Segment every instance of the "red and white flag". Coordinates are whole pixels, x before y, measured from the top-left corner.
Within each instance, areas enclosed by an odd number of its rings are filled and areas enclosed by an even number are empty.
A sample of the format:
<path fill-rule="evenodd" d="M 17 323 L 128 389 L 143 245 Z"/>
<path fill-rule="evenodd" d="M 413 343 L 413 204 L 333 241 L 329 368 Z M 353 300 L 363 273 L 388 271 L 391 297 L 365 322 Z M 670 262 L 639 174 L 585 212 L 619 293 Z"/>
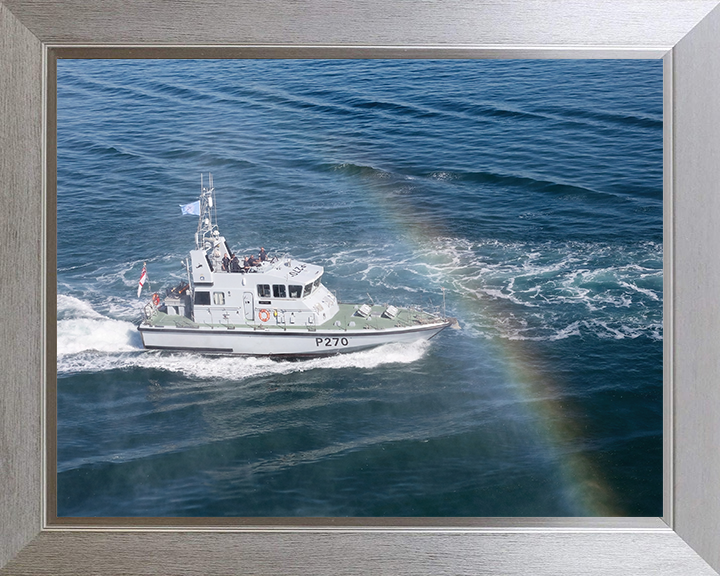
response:
<path fill-rule="evenodd" d="M 140 297 L 141 291 L 144 284 L 147 280 L 147 277 L 146 264 L 144 263 L 140 279 L 139 280 L 138 293 L 138 297 Z"/>

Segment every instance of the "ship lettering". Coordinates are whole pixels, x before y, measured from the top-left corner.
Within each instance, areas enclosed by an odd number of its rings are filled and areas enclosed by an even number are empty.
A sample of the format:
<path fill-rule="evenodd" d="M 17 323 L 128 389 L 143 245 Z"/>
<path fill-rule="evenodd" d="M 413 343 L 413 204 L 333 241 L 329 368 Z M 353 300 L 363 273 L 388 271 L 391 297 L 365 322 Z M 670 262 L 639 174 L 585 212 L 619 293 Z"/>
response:
<path fill-rule="evenodd" d="M 327 347 L 336 347 L 339 345 L 344 346 L 348 346 L 349 342 L 347 338 L 331 337 L 322 338 L 322 337 L 315 338 L 316 343 L 316 347 L 324 346 Z"/>

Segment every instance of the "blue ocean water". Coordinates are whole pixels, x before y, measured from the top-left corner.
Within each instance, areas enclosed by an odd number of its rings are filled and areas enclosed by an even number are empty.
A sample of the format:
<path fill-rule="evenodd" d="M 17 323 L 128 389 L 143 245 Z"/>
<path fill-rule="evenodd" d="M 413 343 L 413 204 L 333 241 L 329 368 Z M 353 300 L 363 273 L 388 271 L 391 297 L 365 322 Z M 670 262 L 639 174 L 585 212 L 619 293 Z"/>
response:
<path fill-rule="evenodd" d="M 662 63 L 657 61 L 486 61 L 278 60 L 191 61 L 59 60 L 58 65 L 58 432 L 58 516 L 657 516 L 662 514 Z M 298 361 L 142 351 L 137 327 L 147 296 L 135 294 L 144 261 L 153 292 L 183 278 L 181 262 L 193 244 L 196 218 L 181 215 L 178 206 L 197 199 L 201 173 L 214 173 L 220 230 L 238 254 L 257 253 L 259 246 L 325 266 L 324 283 L 343 301 L 445 306 L 463 329 L 445 331 L 428 343 L 388 346 L 353 354 Z"/>

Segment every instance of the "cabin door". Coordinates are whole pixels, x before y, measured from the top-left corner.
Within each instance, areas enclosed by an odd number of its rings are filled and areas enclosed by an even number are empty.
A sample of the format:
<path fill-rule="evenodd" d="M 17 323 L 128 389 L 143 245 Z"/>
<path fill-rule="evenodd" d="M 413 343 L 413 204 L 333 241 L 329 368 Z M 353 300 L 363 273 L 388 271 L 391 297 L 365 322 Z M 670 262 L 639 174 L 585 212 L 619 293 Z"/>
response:
<path fill-rule="evenodd" d="M 251 322 L 254 321 L 254 309 L 253 294 L 250 292 L 245 292 L 243 297 L 244 311 L 246 320 Z"/>

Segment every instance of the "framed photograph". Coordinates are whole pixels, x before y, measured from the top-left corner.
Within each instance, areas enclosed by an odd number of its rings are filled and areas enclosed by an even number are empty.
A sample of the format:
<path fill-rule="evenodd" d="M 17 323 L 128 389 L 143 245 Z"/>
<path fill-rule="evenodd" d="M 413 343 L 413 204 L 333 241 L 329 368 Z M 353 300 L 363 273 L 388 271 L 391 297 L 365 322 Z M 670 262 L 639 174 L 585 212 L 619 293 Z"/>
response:
<path fill-rule="evenodd" d="M 52 23 L 29 2 L 0 5 L 1 25 L 9 47 L 2 97 L 14 112 L 3 125 L 2 142 L 13 142 L 2 179 L 11 183 L 5 245 L 30 232 L 37 255 L 13 278 L 4 303 L 9 319 L 31 314 L 37 331 L 17 336 L 9 328 L 3 426 L 7 441 L 3 516 L 11 519 L 1 559 L 7 570 L 34 572 L 53 563 L 68 571 L 147 570 L 147 557 L 167 571 L 296 573 L 485 571 L 489 573 L 560 572 L 713 574 L 719 563 L 715 535 L 720 515 L 707 480 L 720 465 L 713 451 L 714 342 L 711 298 L 720 278 L 711 261 L 715 134 L 711 127 L 720 114 L 709 96 L 720 72 L 706 52 L 716 41 L 719 17 L 714 2 L 668 3 L 663 14 L 630 2 L 616 5 L 612 25 L 590 33 L 575 21 L 551 40 L 527 24 L 538 17 L 565 22 L 568 8 L 549 5 L 517 13 L 512 43 L 495 4 L 450 9 L 458 20 L 486 25 L 444 28 L 448 12 L 425 8 L 422 27 L 390 25 L 399 15 L 348 7 L 338 30 L 338 15 L 326 15 L 322 32 L 308 14 L 284 13 L 280 26 L 248 21 L 242 30 L 218 27 L 207 47 L 146 25 L 131 34 L 112 17 L 137 22 L 135 11 L 89 15 L 91 33 L 78 28 L 79 8 L 60 9 Z M 140 353 L 136 333 L 119 343 L 103 323 L 123 322 L 124 314 L 171 315 L 172 298 L 155 274 L 183 283 L 179 245 L 167 231 L 195 232 L 193 187 L 212 190 L 210 180 L 166 172 L 190 163 L 183 153 L 208 162 L 217 191 L 211 200 L 229 252 L 252 253 L 268 243 L 270 263 L 303 273 L 313 259 L 325 266 L 323 281 L 353 301 L 352 320 L 397 323 L 418 296 L 435 308 L 424 323 L 456 317 L 472 334 L 446 329 L 430 342 L 313 359 L 320 371 L 353 374 L 380 365 L 384 382 L 413 366 L 412 390 L 401 390 L 435 409 L 446 401 L 448 419 L 435 418 L 436 433 L 397 425 L 427 420 L 428 414 L 396 414 L 397 402 L 366 387 L 352 398 L 328 380 L 310 385 L 305 403 L 282 403 L 283 394 L 300 394 L 294 376 L 303 364 L 251 363 L 216 356 L 191 375 L 183 352 Z M 246 500 L 219 494 L 204 500 L 197 487 L 217 484 L 166 471 L 187 467 L 186 454 L 223 457 L 240 447 L 221 433 L 240 404 L 221 384 L 225 410 L 203 400 L 210 370 L 246 371 L 259 405 L 273 404 L 283 438 L 240 433 L 259 464 L 247 478 Z M 496 463 L 476 493 L 463 492 L 463 474 L 482 478 L 481 469 L 453 473 L 452 461 L 467 463 L 473 428 L 441 445 L 463 408 L 477 407 L 466 420 L 479 420 L 487 403 L 517 407 L 518 402 L 461 387 L 444 396 L 431 387 L 459 365 L 464 373 L 499 373 L 495 388 L 529 396 L 511 434 L 502 425 L 483 457 Z M 577 388 L 590 352 L 555 344 L 577 333 L 626 345 L 619 361 L 597 376 L 592 399 L 558 395 L 547 376 L 560 372 Z M 556 90 L 570 74 L 584 98 L 631 93 L 624 105 L 572 106 L 554 91 L 521 106 L 498 77 L 524 73 Z M 619 412 L 626 413 L 637 442 L 622 449 L 606 449 L 615 478 L 608 485 L 574 438 L 571 423 L 614 431 L 627 441 Z M 137 121 L 138 98 L 160 99 L 169 92 L 165 113 L 189 117 L 205 145 L 188 147 L 160 116 L 152 128 Z M 519 129 L 527 138 L 535 129 L 567 170 L 592 157 L 596 181 L 553 175 L 539 151 L 516 146 Z M 106 202 L 124 192 L 117 179 L 134 182 L 135 196 L 164 214 L 159 238 L 144 215 L 124 226 L 121 211 Z M 256 111 L 213 126 L 187 110 L 204 99 L 240 99 Z M 364 422 L 363 431 L 348 429 L 346 442 L 302 438 L 304 418 Z M 331 125 L 322 111 L 302 137 L 293 114 L 276 114 L 272 129 L 263 112 L 301 107 L 305 105 L 360 119 L 360 124 Z M 101 414 L 135 402 L 120 418 L 137 420 L 135 446 L 113 443 L 111 422 Z M 106 121 L 134 136 L 123 142 L 106 138 L 87 111 L 99 109 L 103 91 L 116 101 Z M 527 451 L 509 490 L 488 498 L 506 452 Z M 458 158 L 456 137 L 475 153 L 479 134 L 495 144 L 483 164 L 442 161 L 443 150 Z M 276 304 L 243 312 L 261 327 L 272 320 L 286 333 L 296 316 Z M 483 213 L 468 214 L 461 202 L 475 203 L 468 190 L 489 183 L 515 202 L 486 195 Z M 503 378 L 483 341 L 499 339 L 518 374 Z M 183 437 L 142 425 L 144 403 L 167 415 L 166 429 L 187 427 Z M 296 441 L 310 464 L 307 485 L 287 476 Z M 93 378 L 106 380 L 105 396 L 83 406 L 76 396 Z M 592 134 L 588 150 L 579 150 L 567 120 L 572 115 Z M 165 461 L 160 467 L 122 466 L 134 449 Z M 194 437 L 184 411 L 205 410 L 202 421 L 217 428 Z M 480 67 L 502 96 L 472 92 Z M 133 477 L 157 489 L 139 505 L 133 499 Z M 117 243 L 97 242 L 98 253 L 78 248 L 99 229 Z M 254 124 L 253 143 L 217 134 Z M 136 292 L 137 275 L 157 313 L 120 291 Z M 145 379 L 141 398 L 121 393 L 123 380 Z M 508 166 L 526 153 L 536 164 L 519 175 Z M 227 5 L 215 15 L 228 21 L 252 7 Z M 571 228 L 554 235 L 551 215 L 561 210 Z M 399 144 L 406 155 L 391 163 L 379 150 Z M 321 479 L 338 475 L 337 465 L 346 469 L 344 491 Z M 211 254 L 205 255 L 215 274 L 235 272 Z M 253 217 L 223 220 L 223 185 L 231 211 Z M 296 245 L 292 227 L 323 241 Z M 263 196 L 272 171 L 283 196 Z M 264 224 L 262 216 L 292 222 L 300 211 L 303 225 Z M 79 167 L 68 160 L 77 150 L 96 167 Z M 375 26 L 357 29 L 348 23 L 371 14 Z M 115 253 L 136 238 L 141 255 Z M 319 457 L 305 450 L 312 443 L 336 455 Z M 587 407 L 603 402 L 615 408 L 588 415 Z M 268 271 L 251 263 L 236 278 Z M 426 93 L 437 95 L 446 108 L 427 106 Z M 282 22 L 306 22 L 287 37 Z M 498 221 L 504 221 L 503 237 L 486 233 Z M 323 197 L 341 178 L 344 194 Z M 272 93 L 270 75 L 288 91 Z M 206 469 L 235 478 L 241 470 Z M 626 142 L 616 125 L 633 126 Z M 139 141 L 154 153 L 146 164 Z M 100 157 L 115 169 L 97 172 Z M 445 145 L 437 150 L 422 148 L 428 140 Z M 575 304 L 593 312 L 578 319 Z M 598 210 L 584 215 L 591 195 Z M 546 200 L 521 196 L 531 188 Z M 243 421 L 262 429 L 249 411 Z M 222 150 L 227 141 L 247 152 Z M 658 24 L 638 27 L 640 15 Z M 169 386 L 163 374 L 182 374 Z M 375 405 L 372 415 L 351 409 Z M 433 477 L 423 465 L 450 475 Z M 348 208 L 356 218 L 337 222 Z M 527 352 L 545 346 L 543 359 Z M 300 146 L 287 155 L 283 142 Z M 333 91 L 316 79 L 337 82 Z M 452 277 L 458 265 L 470 274 Z M 622 386 L 633 373 L 633 390 Z M 238 82 L 217 86 L 223 76 Z M 92 554 L 93 567 L 79 565 Z"/>

